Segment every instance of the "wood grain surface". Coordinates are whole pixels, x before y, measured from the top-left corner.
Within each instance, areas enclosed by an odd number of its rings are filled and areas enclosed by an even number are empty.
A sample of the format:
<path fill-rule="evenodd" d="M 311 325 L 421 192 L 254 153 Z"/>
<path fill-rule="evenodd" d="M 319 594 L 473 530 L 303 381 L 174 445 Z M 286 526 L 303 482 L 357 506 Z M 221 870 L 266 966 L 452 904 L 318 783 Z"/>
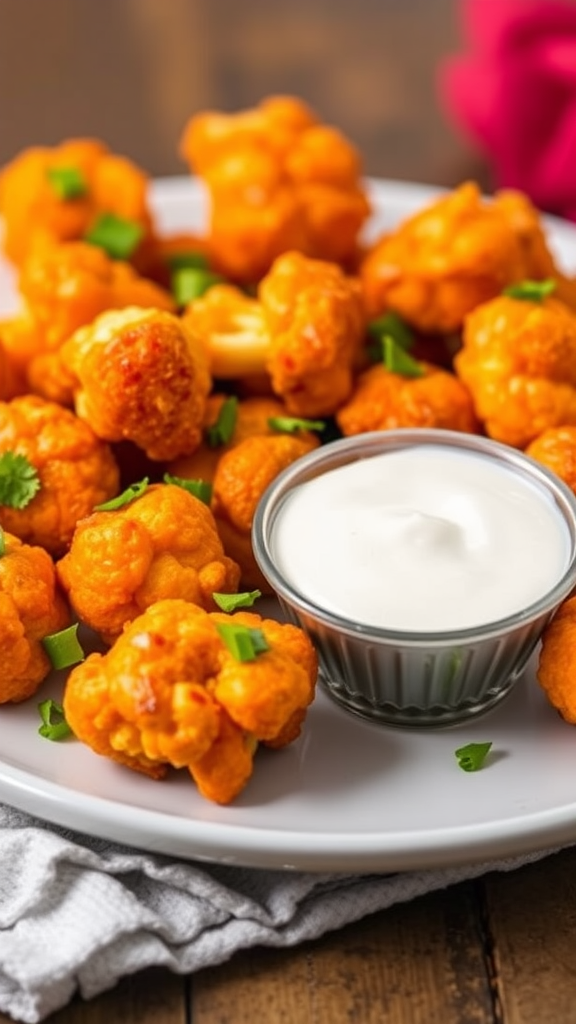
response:
<path fill-rule="evenodd" d="M 328 121 L 340 127 L 361 149 L 368 174 L 451 186 L 470 176 L 489 186 L 489 174 L 483 161 L 448 124 L 438 105 L 436 82 L 438 63 L 460 45 L 455 1 L 447 0 L 167 0 L 0 0 L 0 164 L 28 144 L 53 144 L 70 135 L 95 135 L 157 175 L 184 173 L 176 147 L 187 117 L 204 108 L 238 109 L 274 92 L 300 94 Z M 50 1017 L 52 1024 L 450 1024 L 576 1024 L 576 848 L 506 874 L 494 874 L 392 908 L 291 950 L 252 949 L 239 954 L 225 964 L 185 978 L 154 969 L 124 980 L 115 989 L 85 1003 L 80 997 Z"/>

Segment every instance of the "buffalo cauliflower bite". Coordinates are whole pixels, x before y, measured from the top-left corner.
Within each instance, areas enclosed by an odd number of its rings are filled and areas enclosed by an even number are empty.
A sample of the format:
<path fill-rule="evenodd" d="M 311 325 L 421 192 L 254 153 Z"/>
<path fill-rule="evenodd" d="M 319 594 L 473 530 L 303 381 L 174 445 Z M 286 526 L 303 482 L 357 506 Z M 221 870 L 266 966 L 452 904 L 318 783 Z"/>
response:
<path fill-rule="evenodd" d="M 34 694 L 51 669 L 51 663 L 42 645 L 43 638 L 64 628 L 70 623 L 70 616 L 64 600 L 57 587 L 55 570 L 51 558 L 43 548 L 27 545 L 11 534 L 3 533 L 3 552 L 0 558 L 0 703 L 23 701 Z"/>
<path fill-rule="evenodd" d="M 182 134 L 181 151 L 192 171 L 206 182 L 210 199 L 209 241 L 216 263 L 229 278 L 252 283 L 266 273 L 275 258 L 285 251 L 295 249 L 313 257 L 347 263 L 356 257 L 359 231 L 371 210 L 362 184 L 360 158 L 356 150 L 340 132 L 319 122 L 315 114 L 297 99 L 290 97 L 271 97 L 256 107 L 230 115 L 209 111 L 191 118 Z"/>
<path fill-rule="evenodd" d="M 87 324 L 104 311 L 134 306 L 174 311 L 174 303 L 167 291 L 138 274 L 130 264 L 113 260 L 102 250 L 83 242 L 69 242 L 32 252 L 23 265 L 19 280 L 22 308 L 12 322 L 6 338 L 14 359 L 21 364 L 31 390 L 45 397 L 61 401 L 70 398 L 71 379 L 65 364 L 58 355 L 59 348 L 77 329 Z"/>
<path fill-rule="evenodd" d="M 330 415 L 351 392 L 354 368 L 364 339 L 365 319 L 359 282 L 348 276 L 335 264 L 307 257 L 293 250 L 279 257 L 259 285 L 257 299 L 249 298 L 233 285 L 215 285 L 202 297 L 189 304 L 182 319 L 203 343 L 213 376 L 219 378 L 268 377 L 272 391 L 285 403 L 288 414 L 304 417 Z"/>
<path fill-rule="evenodd" d="M 239 580 L 239 567 L 225 554 L 217 532 L 213 516 L 208 506 L 181 487 L 176 485 L 156 484 L 148 487 L 140 497 L 115 510 L 95 512 L 78 523 L 69 551 L 57 565 L 59 579 L 80 619 L 109 642 L 113 641 L 126 624 L 155 602 L 167 598 L 181 598 L 209 609 L 215 609 L 212 592 L 236 592 Z"/>
<path fill-rule="evenodd" d="M 23 396 L 8 402 L 0 402 L 0 454 L 10 452 L 24 456 L 37 472 L 40 485 L 39 490 L 25 507 L 15 508 L 0 504 L 0 525 L 26 542 L 44 547 L 54 556 L 62 555 L 69 545 L 78 520 L 90 513 L 95 504 L 108 500 L 118 493 L 119 479 L 118 467 L 109 446 L 97 438 L 89 426 L 77 418 L 72 411 L 36 396 Z"/>
<path fill-rule="evenodd" d="M 576 597 L 569 597 L 560 607 L 543 633 L 537 671 L 537 679 L 551 704 L 567 722 L 576 725 Z"/>
<path fill-rule="evenodd" d="M 229 284 L 215 284 L 201 297 L 191 302 L 184 311 L 182 320 L 202 343 L 206 352 L 212 377 L 223 379 L 233 379 L 265 373 L 266 359 L 271 346 L 263 309 L 259 301 L 246 295 L 241 289 Z"/>
<path fill-rule="evenodd" d="M 219 460 L 214 477 L 213 485 L 212 508 L 224 549 L 240 566 L 242 584 L 248 588 L 256 587 L 269 594 L 271 589 L 256 563 L 251 544 L 251 530 L 256 507 L 266 488 L 280 472 L 319 444 L 318 439 L 311 434 L 299 435 L 278 434 L 269 436 L 251 436 L 232 446 Z"/>
<path fill-rule="evenodd" d="M 551 298 L 536 302 L 502 296 L 480 306 L 466 318 L 463 335 L 463 347 L 454 359 L 455 371 L 472 395 L 476 412 L 490 438 L 523 448 L 547 428 L 576 424 L 576 316 L 563 304 Z"/>
<path fill-rule="evenodd" d="M 350 394 L 353 384 L 353 371 L 364 339 L 365 319 L 359 282 L 347 276 L 334 264 L 318 260 L 312 260 L 294 251 L 278 258 L 258 288 L 258 296 L 263 308 L 271 342 L 265 368 L 270 377 L 273 392 L 284 401 L 289 414 L 302 417 L 331 415 Z"/>
<path fill-rule="evenodd" d="M 137 224 L 142 234 L 142 246 L 152 237 L 152 222 L 147 200 L 148 176 L 128 159 L 113 153 L 100 141 L 91 139 L 69 139 L 52 148 L 38 147 L 25 149 L 3 168 L 0 174 L 0 213 L 4 221 L 4 251 L 13 262 L 20 265 L 33 249 L 46 247 L 58 242 L 82 239 L 102 214 L 110 214 Z M 63 195 L 56 178 L 76 178 L 73 195 Z"/>
<path fill-rule="evenodd" d="M 420 363 L 423 375 L 416 377 L 406 377 L 390 371 L 382 364 L 375 365 L 360 375 L 351 398 L 337 411 L 336 420 L 340 429 L 346 437 L 368 431 L 393 429 L 403 427 L 421 427 L 447 429 L 472 433 L 478 432 L 479 424 L 475 415 L 471 397 L 466 388 L 453 374 L 430 364 Z"/>
<path fill-rule="evenodd" d="M 550 428 L 544 431 L 531 442 L 526 449 L 526 454 L 530 456 L 558 475 L 570 488 L 576 495 L 576 426 L 561 426 Z"/>
<path fill-rule="evenodd" d="M 76 379 L 74 401 L 77 415 L 87 422 L 100 438 L 113 442 L 128 440 L 134 442 L 153 461 L 169 460 L 194 451 L 201 442 L 203 417 L 211 380 L 203 347 L 184 322 L 171 313 L 129 306 L 126 310 L 103 313 L 89 325 L 78 330 L 62 348 L 61 354 Z"/>
<path fill-rule="evenodd" d="M 477 306 L 495 297 L 509 284 L 527 279 L 555 278 L 559 281 L 566 281 L 557 269 L 547 248 L 537 213 L 527 200 L 512 193 L 497 194 L 492 202 L 484 201 L 476 184 L 468 182 L 409 217 L 395 230 L 375 242 L 363 261 L 360 270 L 367 308 L 371 318 L 392 309 L 414 327 L 426 333 L 447 334 L 458 330 L 467 314 Z M 529 212 L 532 227 L 526 227 Z"/>
<path fill-rule="evenodd" d="M 295 626 L 278 624 L 251 613 L 211 614 L 183 600 L 157 601 L 129 625 L 106 654 L 93 654 L 70 672 L 63 700 L 66 718 L 76 736 L 98 753 L 155 778 L 161 777 L 169 766 L 188 769 L 204 797 L 225 805 L 241 791 L 252 773 L 254 752 L 259 741 L 275 746 L 284 731 L 288 742 L 295 738 L 314 693 L 317 668 L 315 652 L 303 632 Z M 217 625 L 225 623 L 261 630 L 269 649 L 247 662 L 237 661 L 218 632 Z M 290 722 L 299 723 L 287 731 Z"/>
<path fill-rule="evenodd" d="M 198 449 L 191 456 L 184 456 L 168 464 L 167 469 L 169 473 L 187 480 L 201 480 L 212 483 L 219 460 L 228 450 L 248 437 L 277 434 L 269 422 L 271 418 L 287 416 L 286 407 L 276 399 L 259 396 L 250 397 L 237 402 L 234 426 L 230 438 L 227 442 L 212 446 L 206 438 L 210 429 L 216 425 L 222 407 L 229 396 L 221 393 L 213 393 L 207 401 L 204 423 L 204 438 Z M 310 432 L 304 432 L 304 436 L 311 437 Z"/>

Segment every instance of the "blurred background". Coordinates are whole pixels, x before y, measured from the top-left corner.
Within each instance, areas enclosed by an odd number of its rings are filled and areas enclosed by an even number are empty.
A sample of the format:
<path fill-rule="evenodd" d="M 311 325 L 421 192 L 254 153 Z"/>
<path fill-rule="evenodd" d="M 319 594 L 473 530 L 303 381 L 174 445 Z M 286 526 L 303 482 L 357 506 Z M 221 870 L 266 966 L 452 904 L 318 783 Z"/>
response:
<path fill-rule="evenodd" d="M 308 102 L 322 119 L 343 131 L 362 152 L 366 174 L 450 186 L 470 176 L 488 188 L 489 174 L 481 155 L 449 124 L 437 98 L 436 79 L 438 64 L 461 47 L 456 0 L 141 0 L 0 0 L 0 163 L 5 163 L 26 145 L 53 144 L 76 134 L 101 138 L 115 151 L 131 157 L 154 176 L 187 172 L 178 154 L 178 142 L 186 121 L 194 113 L 209 108 L 231 111 L 253 105 L 271 93 L 293 93 Z"/>

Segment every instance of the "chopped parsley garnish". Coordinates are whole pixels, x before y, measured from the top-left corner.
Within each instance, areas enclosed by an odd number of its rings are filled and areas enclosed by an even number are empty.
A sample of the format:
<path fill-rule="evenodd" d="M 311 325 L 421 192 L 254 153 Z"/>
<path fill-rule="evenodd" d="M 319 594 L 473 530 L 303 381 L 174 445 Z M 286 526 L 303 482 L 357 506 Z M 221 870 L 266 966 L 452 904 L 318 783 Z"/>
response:
<path fill-rule="evenodd" d="M 112 259 L 121 260 L 129 260 L 143 237 L 144 230 L 141 224 L 127 219 L 121 218 L 111 213 L 102 213 L 85 235 L 84 239 L 91 244 L 102 248 Z"/>
<path fill-rule="evenodd" d="M 243 662 L 255 660 L 258 655 L 268 650 L 269 646 L 261 629 L 257 628 L 250 628 L 242 625 L 231 623 L 217 623 L 216 628 L 225 645 L 236 660 Z"/>
<path fill-rule="evenodd" d="M 546 279 L 541 281 L 526 280 L 506 287 L 503 291 L 503 295 L 525 301 L 541 302 L 555 291 L 557 283 L 554 279 Z"/>
<path fill-rule="evenodd" d="M 233 434 L 236 425 L 238 406 L 238 399 L 234 396 L 230 396 L 223 403 L 220 409 L 216 422 L 205 429 L 205 438 L 208 445 L 213 448 L 219 447 L 229 442 Z"/>
<path fill-rule="evenodd" d="M 132 501 L 142 496 L 146 490 L 149 484 L 149 478 L 145 477 L 140 481 L 128 486 L 122 493 L 106 502 L 94 506 L 94 511 L 110 511 L 118 509 L 128 504 Z"/>
<path fill-rule="evenodd" d="M 466 772 L 471 772 L 476 771 L 482 768 L 486 757 L 492 746 L 492 742 L 485 742 L 483 743 L 470 743 L 454 751 L 455 755 L 459 763 L 459 767 Z"/>
<path fill-rule="evenodd" d="M 383 350 L 383 361 L 385 366 L 389 371 L 405 377 L 416 378 L 423 376 L 425 371 L 421 364 L 414 359 L 406 352 L 404 348 L 397 343 L 392 336 L 387 335 L 382 338 Z"/>
<path fill-rule="evenodd" d="M 208 482 L 201 479 L 185 479 L 165 473 L 163 477 L 163 482 L 167 484 L 178 486 L 202 501 L 205 505 L 210 505 L 212 494 L 212 485 Z"/>
<path fill-rule="evenodd" d="M 29 504 L 39 490 L 41 485 L 37 471 L 25 456 L 11 451 L 6 451 L 0 457 L 0 504 L 15 509 L 23 509 Z"/>
<path fill-rule="evenodd" d="M 214 592 L 212 595 L 213 599 L 220 609 L 228 613 L 232 612 L 240 608 L 251 607 L 258 598 L 261 597 L 261 591 L 257 589 L 252 591 L 233 594 L 229 594 Z"/>
<path fill-rule="evenodd" d="M 268 424 L 270 428 L 279 432 L 288 433 L 294 433 L 301 430 L 306 431 L 321 431 L 325 429 L 326 423 L 321 420 L 315 420 L 284 416 L 278 416 L 268 418 Z"/>
<path fill-rule="evenodd" d="M 86 181 L 82 172 L 79 168 L 72 166 L 49 167 L 47 171 L 47 178 L 53 190 L 58 197 L 63 200 L 70 200 L 83 197 L 88 193 L 88 187 Z"/>
<path fill-rule="evenodd" d="M 66 720 L 62 705 L 52 699 L 48 699 L 38 704 L 38 708 L 42 723 L 38 729 L 38 733 L 43 737 L 53 741 L 58 741 L 72 735 L 72 731 Z"/>
<path fill-rule="evenodd" d="M 391 337 L 401 348 L 407 351 L 410 350 L 414 343 L 414 337 L 412 332 L 405 322 L 394 312 L 389 311 L 375 320 L 370 322 L 367 329 L 370 336 L 378 341 L 387 336 Z"/>
<path fill-rule="evenodd" d="M 174 270 L 171 279 L 171 287 L 176 303 L 180 306 L 184 306 L 203 295 L 213 286 L 223 282 L 223 277 L 205 268 L 192 266 L 181 266 Z"/>
<path fill-rule="evenodd" d="M 58 632 L 42 638 L 42 645 L 48 656 L 54 669 L 61 669 L 77 664 L 85 659 L 85 653 L 77 637 L 78 624 L 76 623 Z"/>

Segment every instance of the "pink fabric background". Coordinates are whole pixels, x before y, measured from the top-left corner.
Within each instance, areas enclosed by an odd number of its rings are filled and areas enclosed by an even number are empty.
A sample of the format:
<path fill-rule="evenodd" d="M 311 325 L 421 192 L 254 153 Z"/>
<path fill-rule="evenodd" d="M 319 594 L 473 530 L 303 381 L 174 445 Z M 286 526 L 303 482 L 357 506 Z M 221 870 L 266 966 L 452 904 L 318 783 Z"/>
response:
<path fill-rule="evenodd" d="M 461 0 L 460 7 L 464 52 L 447 60 L 439 70 L 438 84 L 441 103 L 451 118 L 483 153 L 491 167 L 496 188 L 509 187 L 523 189 L 541 209 L 576 220 L 576 3 L 565 0 Z"/>

